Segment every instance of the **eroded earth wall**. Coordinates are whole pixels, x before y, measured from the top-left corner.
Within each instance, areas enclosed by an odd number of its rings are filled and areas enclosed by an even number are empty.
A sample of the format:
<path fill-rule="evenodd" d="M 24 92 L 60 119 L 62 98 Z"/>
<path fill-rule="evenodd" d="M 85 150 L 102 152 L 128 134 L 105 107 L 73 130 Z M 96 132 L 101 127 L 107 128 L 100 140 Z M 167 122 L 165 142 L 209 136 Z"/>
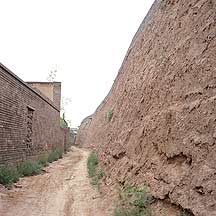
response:
<path fill-rule="evenodd" d="M 95 146 L 111 180 L 123 184 L 128 178 L 138 184 L 148 184 L 155 198 L 169 201 L 191 211 L 195 215 L 216 215 L 216 0 L 157 0 L 134 37 L 114 84 L 108 95 L 93 115 L 92 119 L 85 131 L 80 130 L 78 136 L 86 134 L 85 139 L 82 137 L 83 146 Z"/>

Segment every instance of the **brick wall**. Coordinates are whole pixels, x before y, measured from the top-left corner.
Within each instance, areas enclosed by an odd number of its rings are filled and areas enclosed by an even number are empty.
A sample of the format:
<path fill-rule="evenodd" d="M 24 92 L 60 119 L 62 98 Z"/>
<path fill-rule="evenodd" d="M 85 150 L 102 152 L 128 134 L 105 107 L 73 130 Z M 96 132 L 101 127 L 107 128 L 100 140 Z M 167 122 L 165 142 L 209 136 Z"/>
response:
<path fill-rule="evenodd" d="M 54 82 L 53 85 L 53 100 L 55 105 L 60 109 L 61 105 L 61 83 L 59 82 Z"/>
<path fill-rule="evenodd" d="M 38 92 L 34 90 L 5 67 L 0 64 L 0 164 L 10 164 L 17 163 L 26 159 L 35 158 L 44 152 L 60 147 L 64 148 L 65 135 L 68 135 L 60 129 L 59 120 L 60 113 L 59 108 L 51 101 Z"/>

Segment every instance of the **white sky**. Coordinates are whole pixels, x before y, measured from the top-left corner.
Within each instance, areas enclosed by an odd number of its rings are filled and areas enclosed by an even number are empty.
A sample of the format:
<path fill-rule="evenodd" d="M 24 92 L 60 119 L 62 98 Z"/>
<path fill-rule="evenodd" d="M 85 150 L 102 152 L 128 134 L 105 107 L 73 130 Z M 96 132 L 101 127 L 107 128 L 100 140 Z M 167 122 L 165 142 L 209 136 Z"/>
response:
<path fill-rule="evenodd" d="M 75 0 L 0 0 L 0 24 L 1 28 L 0 41 L 0 61 L 7 67 L 25 81 L 45 81 L 50 71 L 56 68 L 58 72 L 56 81 L 62 81 L 62 94 L 64 97 L 71 98 L 71 102 L 66 108 L 66 119 L 71 120 L 73 127 L 78 126 L 83 118 L 93 113 L 98 106 L 107 94 L 113 83 L 130 43 L 140 24 L 154 0 L 151 0 Z"/>

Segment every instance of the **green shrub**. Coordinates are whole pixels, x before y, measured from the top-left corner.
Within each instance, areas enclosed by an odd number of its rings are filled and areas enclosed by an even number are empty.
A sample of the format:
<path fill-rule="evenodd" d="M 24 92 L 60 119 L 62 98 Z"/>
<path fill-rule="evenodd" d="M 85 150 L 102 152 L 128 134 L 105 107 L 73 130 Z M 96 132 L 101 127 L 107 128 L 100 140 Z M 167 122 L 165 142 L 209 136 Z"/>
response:
<path fill-rule="evenodd" d="M 41 156 L 40 156 L 38 160 L 38 163 L 43 167 L 49 166 L 48 165 L 48 156 L 49 155 L 45 154 Z"/>
<path fill-rule="evenodd" d="M 64 117 L 60 117 L 60 127 L 64 128 L 68 128 L 68 124 L 66 120 L 65 121 Z"/>
<path fill-rule="evenodd" d="M 187 210 L 182 210 L 180 214 L 180 216 L 191 216 L 191 212 L 190 214 Z"/>
<path fill-rule="evenodd" d="M 104 171 L 103 170 L 99 170 L 97 173 L 97 176 L 99 180 L 101 179 L 106 175 Z"/>
<path fill-rule="evenodd" d="M 63 157 L 63 149 L 59 148 L 55 150 L 49 154 L 47 161 L 50 163 L 54 161 L 57 161 L 58 159 Z"/>
<path fill-rule="evenodd" d="M 150 205 L 152 201 L 153 200 L 146 187 L 139 188 L 137 187 L 127 186 L 120 194 L 120 204 L 119 208 L 115 211 L 114 215 L 117 216 L 151 216 Z"/>
<path fill-rule="evenodd" d="M 97 168 L 95 174 L 92 178 L 91 184 L 97 186 L 99 186 L 100 180 L 105 176 L 105 172 L 101 170 L 97 171 Z"/>
<path fill-rule="evenodd" d="M 41 170 L 42 166 L 37 162 L 29 160 L 26 161 L 17 166 L 18 173 L 22 176 L 30 176 L 37 175 L 41 173 Z"/>
<path fill-rule="evenodd" d="M 46 154 L 39 157 L 38 162 L 37 162 L 30 160 L 25 161 L 17 166 L 18 167 L 14 168 L 6 166 L 0 166 L 0 184 L 6 185 L 10 185 L 13 183 L 17 182 L 19 179 L 19 177 L 36 175 L 40 174 L 42 170 L 42 167 L 48 166 L 48 162 L 50 163 L 59 159 L 63 157 L 63 149 L 59 148 L 57 149 L 49 154 L 49 155 Z"/>
<path fill-rule="evenodd" d="M 62 158 L 63 157 L 63 153 L 64 153 L 63 149 L 59 148 L 55 150 L 57 153 L 59 158 Z"/>
<path fill-rule="evenodd" d="M 132 205 L 137 207 L 141 209 L 148 208 L 148 207 L 152 200 L 152 198 L 149 194 L 146 187 L 142 187 L 144 188 L 136 188 L 132 191 L 134 198 L 131 203 Z"/>
<path fill-rule="evenodd" d="M 15 168 L 7 167 L 8 166 L 4 166 L 0 167 L 0 184 L 7 185 L 11 185 L 13 183 L 17 182 L 19 179 L 19 174 Z"/>
<path fill-rule="evenodd" d="M 88 173 L 90 177 L 94 177 L 96 175 L 96 171 L 98 163 L 98 159 L 96 154 L 95 153 L 91 153 L 88 158 L 87 166 L 88 170 Z"/>
<path fill-rule="evenodd" d="M 48 166 L 48 162 L 50 163 L 59 159 L 63 157 L 63 149 L 59 148 L 57 149 L 49 154 L 49 155 L 46 154 L 39 157 L 38 162 L 37 162 L 30 160 L 25 161 L 17 166 L 18 167 L 14 168 L 6 166 L 0 166 L 0 184 L 6 185 L 10 185 L 13 183 L 17 182 L 19 179 L 19 177 L 36 175 L 40 174 L 42 170 L 42 167 Z"/>
<path fill-rule="evenodd" d="M 63 157 L 63 149 L 59 148 L 55 150 L 49 154 L 47 161 L 50 163 L 54 161 L 57 161 L 58 159 Z"/>
<path fill-rule="evenodd" d="M 54 161 L 58 160 L 58 154 L 55 152 L 51 152 L 48 157 L 48 162 L 51 163 Z"/>

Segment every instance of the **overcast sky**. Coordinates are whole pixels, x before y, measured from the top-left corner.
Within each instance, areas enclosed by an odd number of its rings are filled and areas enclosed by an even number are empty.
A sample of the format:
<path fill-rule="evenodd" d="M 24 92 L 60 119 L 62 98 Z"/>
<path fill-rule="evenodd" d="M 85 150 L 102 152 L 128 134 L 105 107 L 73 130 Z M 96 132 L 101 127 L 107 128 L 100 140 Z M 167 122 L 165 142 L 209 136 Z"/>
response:
<path fill-rule="evenodd" d="M 25 81 L 45 81 L 50 71 L 57 69 L 57 76 L 55 80 L 62 82 L 62 95 L 66 98 L 71 98 L 71 102 L 66 108 L 66 119 L 70 119 L 73 127 L 78 126 L 83 118 L 93 113 L 109 91 L 117 74 L 130 43 L 140 24 L 153 2 L 152 0 L 76 0 L 0 0 L 0 24 L 1 28 L 0 41 L 0 61 L 7 67 Z"/>

